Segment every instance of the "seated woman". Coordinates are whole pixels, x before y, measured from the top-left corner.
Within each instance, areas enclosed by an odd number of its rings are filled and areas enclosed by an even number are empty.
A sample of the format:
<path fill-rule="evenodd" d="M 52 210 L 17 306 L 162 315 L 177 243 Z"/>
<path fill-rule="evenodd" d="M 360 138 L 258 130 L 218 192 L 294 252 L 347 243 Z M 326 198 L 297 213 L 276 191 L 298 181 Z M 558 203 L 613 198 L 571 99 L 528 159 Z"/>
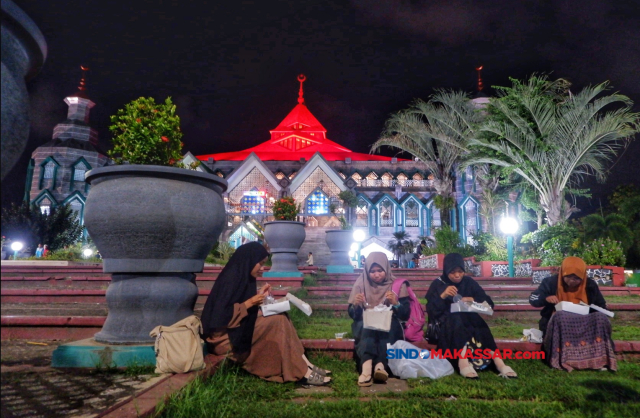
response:
<path fill-rule="evenodd" d="M 311 364 L 304 354 L 304 348 L 287 314 L 282 314 L 263 317 L 259 307 L 272 288 L 267 283 L 257 292 L 256 279 L 268 255 L 267 250 L 257 242 L 250 242 L 239 247 L 219 275 L 205 305 L 202 315 L 203 335 L 208 345 L 209 352 L 218 355 L 225 355 L 242 366 L 246 371 L 268 381 L 279 382 L 299 381 L 309 385 L 326 385 L 330 380 L 326 375 L 328 371 L 320 369 Z"/>
<path fill-rule="evenodd" d="M 470 312 L 456 313 L 450 312 L 454 297 L 460 294 L 462 302 L 486 302 L 493 308 L 494 304 L 491 299 L 474 279 L 464 275 L 465 266 L 463 258 L 458 252 L 445 255 L 443 273 L 438 279 L 433 281 L 426 295 L 428 320 L 432 324 L 436 322 L 440 324 L 437 348 L 443 350 L 462 350 L 461 357 L 458 361 L 459 372 L 463 377 L 473 379 L 479 378 L 476 369 L 480 370 L 486 368 L 490 362 L 486 359 L 475 359 L 472 364 L 465 357 L 467 350 L 488 349 L 493 353 L 497 348 L 495 341 L 488 326 L 479 314 Z M 507 378 L 516 378 L 517 374 L 498 357 L 492 360 L 501 376 Z"/>
<path fill-rule="evenodd" d="M 595 305 L 606 309 L 606 302 L 596 282 L 587 277 L 586 263 L 578 257 L 568 257 L 563 260 L 558 274 L 545 278 L 536 291 L 531 294 L 529 300 L 533 307 L 542 307 L 539 329 L 545 334 L 544 343 L 547 359 L 553 368 L 569 370 L 578 369 L 599 369 L 606 368 L 617 371 L 617 364 L 611 337 L 611 325 L 607 316 L 592 309 L 590 315 L 579 315 L 566 311 L 555 312 L 555 305 L 563 300 L 578 304 L 582 302 Z"/>
<path fill-rule="evenodd" d="M 393 344 L 398 340 L 404 338 L 403 327 L 400 321 L 408 321 L 410 314 L 410 300 L 405 282 L 401 287 L 398 296 L 391 290 L 394 278 L 390 270 L 389 262 L 386 255 L 381 252 L 372 252 L 365 260 L 364 271 L 357 279 L 350 294 L 348 312 L 353 321 L 352 330 L 355 340 L 355 350 L 360 362 L 359 367 L 361 371 L 358 381 L 358 386 L 371 386 L 374 380 L 378 382 L 386 382 L 388 376 L 387 343 Z M 373 308 L 381 303 L 392 307 L 393 315 L 389 332 L 366 329 L 363 328 L 363 311 L 367 308 Z M 375 363 L 375 368 L 372 376 L 372 368 Z"/>

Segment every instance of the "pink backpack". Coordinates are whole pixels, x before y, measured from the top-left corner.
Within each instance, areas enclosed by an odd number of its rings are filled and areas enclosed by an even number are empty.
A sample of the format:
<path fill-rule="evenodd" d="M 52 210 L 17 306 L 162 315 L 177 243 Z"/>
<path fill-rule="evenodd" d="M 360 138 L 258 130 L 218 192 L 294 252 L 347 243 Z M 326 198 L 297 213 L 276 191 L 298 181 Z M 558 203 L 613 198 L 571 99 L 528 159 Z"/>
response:
<path fill-rule="evenodd" d="M 405 340 L 411 342 L 424 341 L 424 334 L 423 329 L 425 322 L 425 316 L 420 303 L 417 297 L 411 288 L 407 279 L 396 279 L 392 285 L 392 289 L 398 296 L 402 285 L 405 281 L 407 284 L 407 288 L 410 300 L 410 317 L 404 324 L 404 328 Z"/>

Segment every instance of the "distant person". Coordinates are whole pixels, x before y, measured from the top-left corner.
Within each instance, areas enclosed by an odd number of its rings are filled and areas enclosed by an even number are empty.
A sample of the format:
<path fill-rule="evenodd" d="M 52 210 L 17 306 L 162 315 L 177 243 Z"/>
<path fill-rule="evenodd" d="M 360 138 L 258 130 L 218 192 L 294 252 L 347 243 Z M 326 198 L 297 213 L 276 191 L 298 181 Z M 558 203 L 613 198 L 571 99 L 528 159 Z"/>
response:
<path fill-rule="evenodd" d="M 44 248 L 43 248 L 42 244 L 38 244 L 38 246 L 35 252 L 35 256 L 38 258 L 40 258 L 42 257 L 44 252 Z"/>
<path fill-rule="evenodd" d="M 589 315 L 579 315 L 565 311 L 555 312 L 555 304 L 565 301 L 577 304 L 582 302 L 606 309 L 606 302 L 596 282 L 587 277 L 586 263 L 579 257 L 568 257 L 563 260 L 558 274 L 547 277 L 530 296 L 529 301 L 533 307 L 542 307 L 539 329 L 544 333 L 544 347 L 547 352 L 547 360 L 552 367 L 569 371 L 576 369 L 602 369 L 617 370 L 617 362 L 611 337 L 612 328 L 608 316 L 591 308 Z"/>
<path fill-rule="evenodd" d="M 494 304 L 492 300 L 474 279 L 464 274 L 465 266 L 463 256 L 455 252 L 445 255 L 443 273 L 440 277 L 433 281 L 426 295 L 428 320 L 432 327 L 435 323 L 439 324 L 439 336 L 437 340 L 428 342 L 437 344 L 437 349 L 455 351 L 461 350 L 461 354 L 457 364 L 461 375 L 466 378 L 477 379 L 478 375 L 476 371 L 488 367 L 490 359 L 477 359 L 472 363 L 464 357 L 467 350 L 488 349 L 493 353 L 497 348 L 494 338 L 488 326 L 478 313 L 471 312 L 459 313 L 451 313 L 450 309 L 455 296 L 459 295 L 462 302 L 486 302 L 493 308 Z M 499 358 L 492 360 L 501 376 L 508 378 L 516 378 L 517 374 Z"/>
<path fill-rule="evenodd" d="M 407 268 L 412 269 L 414 269 L 416 266 L 414 259 L 412 258 L 407 264 Z"/>
<path fill-rule="evenodd" d="M 416 254 L 418 257 L 418 258 L 423 255 L 423 251 L 428 247 L 426 241 L 422 239 L 416 250 Z"/>
<path fill-rule="evenodd" d="M 361 255 L 360 260 L 360 268 L 364 268 L 366 261 L 366 257 L 363 255 Z"/>
<path fill-rule="evenodd" d="M 312 252 L 310 252 L 308 253 L 307 266 L 313 266 L 314 264 L 313 256 Z"/>
<path fill-rule="evenodd" d="M 49 246 L 45 244 L 43 247 L 43 257 L 46 257 L 47 256 L 49 251 L 48 247 Z"/>
<path fill-rule="evenodd" d="M 223 355 L 240 365 L 244 370 L 265 380 L 278 383 L 299 381 L 304 384 L 319 386 L 328 384 L 331 379 L 325 376 L 331 372 L 319 368 L 310 363 L 304 353 L 304 348 L 290 319 L 285 313 L 263 317 L 260 307 L 265 297 L 271 293 L 271 286 L 267 283 L 257 292 L 256 279 L 269 255 L 266 249 L 256 242 L 250 242 L 237 248 L 219 275 L 208 297 L 202 313 L 203 338 L 207 341 L 209 353 Z"/>
<path fill-rule="evenodd" d="M 399 340 L 404 339 L 404 330 L 400 321 L 407 321 L 410 316 L 410 300 L 406 282 L 402 284 L 398 295 L 391 290 L 395 278 L 391 272 L 387 256 L 381 252 L 371 252 L 366 259 L 364 270 L 356 280 L 349 297 L 348 314 L 353 319 L 352 328 L 352 333 L 355 339 L 355 350 L 358 356 L 360 363 L 358 367 L 361 373 L 358 379 L 358 385 L 364 387 L 372 385 L 374 381 L 379 382 L 387 382 L 388 376 L 387 343 L 392 344 Z M 363 318 L 364 309 L 371 309 L 380 304 L 384 304 L 392 307 L 393 316 L 390 330 L 386 332 L 368 329 L 364 329 Z"/>

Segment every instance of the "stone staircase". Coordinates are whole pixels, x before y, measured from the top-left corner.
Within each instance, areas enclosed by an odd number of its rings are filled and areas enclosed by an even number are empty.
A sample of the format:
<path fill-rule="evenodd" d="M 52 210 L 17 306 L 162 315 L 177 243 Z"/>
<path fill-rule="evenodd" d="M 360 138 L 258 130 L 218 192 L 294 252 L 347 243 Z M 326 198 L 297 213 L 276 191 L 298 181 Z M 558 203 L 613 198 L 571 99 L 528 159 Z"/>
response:
<path fill-rule="evenodd" d="M 305 240 L 298 253 L 298 265 L 306 265 L 306 261 L 308 257 L 309 252 L 313 252 L 314 261 L 314 265 L 324 267 L 328 265 L 330 261 L 330 251 L 325 240 L 325 234 L 327 230 L 332 230 L 336 228 L 312 227 L 305 228 L 306 236 Z"/>

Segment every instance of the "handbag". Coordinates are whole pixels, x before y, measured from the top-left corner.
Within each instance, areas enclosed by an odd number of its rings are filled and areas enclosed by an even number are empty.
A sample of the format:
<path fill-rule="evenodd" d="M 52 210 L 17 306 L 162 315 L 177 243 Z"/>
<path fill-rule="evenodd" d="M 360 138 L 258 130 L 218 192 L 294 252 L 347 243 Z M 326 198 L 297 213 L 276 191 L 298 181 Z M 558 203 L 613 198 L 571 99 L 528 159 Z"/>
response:
<path fill-rule="evenodd" d="M 442 321 L 434 320 L 433 321 L 429 321 L 427 325 L 427 331 L 426 338 L 430 344 L 437 344 L 441 330 L 440 328 L 441 328 Z"/>
<path fill-rule="evenodd" d="M 200 370 L 205 367 L 203 351 L 203 342 L 200 337 L 202 331 L 202 325 L 200 319 L 194 315 L 192 315 L 170 326 L 157 326 L 150 332 L 150 336 L 156 338 L 155 343 L 156 365 L 155 373 L 186 373 L 192 371 Z"/>

